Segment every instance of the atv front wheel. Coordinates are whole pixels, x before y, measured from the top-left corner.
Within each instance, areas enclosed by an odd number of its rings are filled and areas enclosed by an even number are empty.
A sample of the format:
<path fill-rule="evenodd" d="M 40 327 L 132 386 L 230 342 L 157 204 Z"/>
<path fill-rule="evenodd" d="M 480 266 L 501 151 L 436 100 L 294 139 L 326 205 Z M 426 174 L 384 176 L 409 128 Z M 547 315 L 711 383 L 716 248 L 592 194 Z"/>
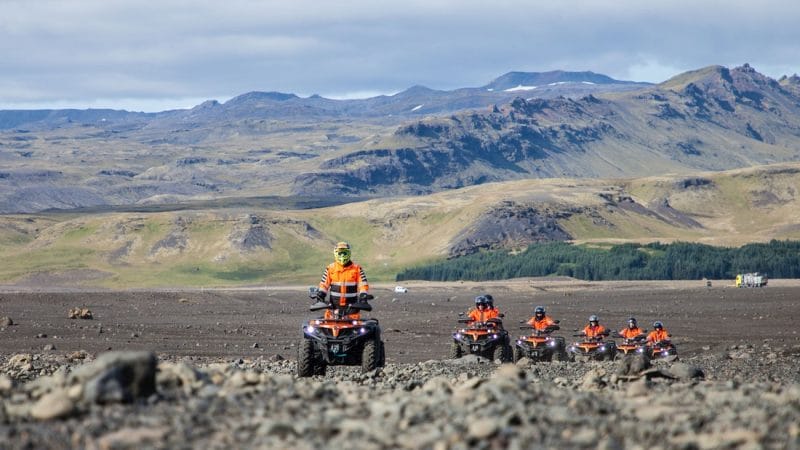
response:
<path fill-rule="evenodd" d="M 520 353 L 522 353 L 519 347 L 515 346 L 514 345 L 512 352 L 512 360 L 515 364 L 516 363 L 524 356 Z"/>
<path fill-rule="evenodd" d="M 365 343 L 363 348 L 361 361 L 362 369 L 362 373 L 366 373 L 374 370 L 380 366 L 380 341 L 374 340 L 370 340 Z"/>
<path fill-rule="evenodd" d="M 451 348 L 450 355 L 451 359 L 456 359 L 460 358 L 464 355 L 463 354 L 461 346 L 457 343 L 453 342 L 451 346 Z"/>
<path fill-rule="evenodd" d="M 310 377 L 315 374 L 314 345 L 312 341 L 308 339 L 303 339 L 298 349 L 297 366 L 297 375 L 300 377 Z"/>
<path fill-rule="evenodd" d="M 509 353 L 511 353 L 509 346 L 503 345 L 499 345 L 494 348 L 493 354 L 493 360 L 495 361 L 500 360 L 501 364 L 502 363 L 508 362 L 509 358 Z"/>

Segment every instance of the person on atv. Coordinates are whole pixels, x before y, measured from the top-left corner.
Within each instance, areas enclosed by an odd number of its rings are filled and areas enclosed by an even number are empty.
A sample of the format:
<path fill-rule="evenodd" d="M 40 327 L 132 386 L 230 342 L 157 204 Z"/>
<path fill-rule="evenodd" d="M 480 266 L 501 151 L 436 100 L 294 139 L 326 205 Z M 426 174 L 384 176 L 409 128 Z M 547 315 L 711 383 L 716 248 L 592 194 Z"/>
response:
<path fill-rule="evenodd" d="M 537 331 L 544 332 L 557 330 L 560 328 L 555 321 L 551 317 L 546 315 L 545 307 L 541 306 L 537 306 L 534 310 L 534 315 L 527 322 L 527 324 L 534 328 Z"/>
<path fill-rule="evenodd" d="M 587 338 L 591 339 L 602 340 L 604 336 L 608 336 L 610 333 L 604 326 L 599 324 L 599 320 L 597 315 L 591 315 L 589 318 L 589 323 L 583 330 L 582 334 Z"/>
<path fill-rule="evenodd" d="M 647 345 L 651 345 L 661 343 L 668 343 L 671 336 L 663 326 L 662 322 L 656 321 L 653 325 L 653 330 L 647 336 Z"/>
<path fill-rule="evenodd" d="M 325 268 L 319 285 L 317 294 L 318 300 L 325 302 L 329 293 L 331 305 L 342 307 L 358 301 L 365 302 L 369 297 L 369 285 L 364 271 L 361 266 L 351 261 L 351 248 L 347 242 L 338 242 L 334 249 L 334 261 Z M 356 320 L 360 318 L 360 312 L 356 311 L 345 318 Z M 329 309 L 325 313 L 325 319 L 335 318 L 335 312 Z"/>
<path fill-rule="evenodd" d="M 622 338 L 630 340 L 636 340 L 641 339 L 645 337 L 644 333 L 642 329 L 638 327 L 636 319 L 633 317 L 629 318 L 627 323 L 627 327 L 619 331 L 619 334 Z"/>
<path fill-rule="evenodd" d="M 500 312 L 493 304 L 493 298 L 487 294 L 485 295 L 480 295 L 475 298 L 475 307 L 468 312 L 467 315 L 468 319 L 472 322 L 488 322 L 492 319 L 500 319 Z"/>

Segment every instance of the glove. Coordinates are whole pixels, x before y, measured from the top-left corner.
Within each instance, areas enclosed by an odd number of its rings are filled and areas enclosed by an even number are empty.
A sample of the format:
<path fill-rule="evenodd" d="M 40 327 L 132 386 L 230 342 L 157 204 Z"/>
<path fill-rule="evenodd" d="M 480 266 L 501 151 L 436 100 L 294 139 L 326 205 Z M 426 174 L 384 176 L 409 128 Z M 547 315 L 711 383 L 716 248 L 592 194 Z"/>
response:
<path fill-rule="evenodd" d="M 327 294 L 325 292 L 321 291 L 317 291 L 316 296 L 317 300 L 321 302 L 325 302 Z"/>
<path fill-rule="evenodd" d="M 359 301 L 364 302 L 365 302 L 371 298 L 371 297 L 368 293 L 364 292 L 360 292 L 358 296 Z"/>

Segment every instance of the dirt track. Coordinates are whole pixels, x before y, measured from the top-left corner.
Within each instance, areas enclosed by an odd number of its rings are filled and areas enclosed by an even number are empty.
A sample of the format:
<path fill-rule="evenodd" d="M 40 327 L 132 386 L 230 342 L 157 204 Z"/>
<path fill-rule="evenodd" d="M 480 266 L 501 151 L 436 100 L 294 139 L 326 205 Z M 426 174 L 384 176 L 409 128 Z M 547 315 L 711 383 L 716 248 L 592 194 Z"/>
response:
<path fill-rule="evenodd" d="M 710 289 L 700 282 L 658 283 L 589 283 L 551 279 L 478 284 L 411 284 L 409 294 L 395 294 L 386 286 L 375 286 L 374 312 L 383 325 L 388 365 L 364 374 L 359 368 L 331 367 L 325 377 L 297 378 L 294 357 L 301 321 L 314 315 L 306 310 L 309 303 L 301 287 L 252 290 L 157 292 L 0 292 L 0 316 L 11 317 L 15 324 L 0 330 L 0 448 L 68 448 L 366 448 L 370 449 L 617 448 L 800 448 L 800 430 L 796 420 L 800 406 L 800 344 L 796 330 L 800 284 L 781 280 L 759 290 L 735 289 L 716 282 Z M 662 319 L 673 334 L 681 356 L 680 362 L 656 361 L 650 370 L 633 370 L 633 360 L 534 364 L 525 357 L 517 363 L 500 365 L 469 355 L 459 359 L 446 359 L 457 312 L 469 307 L 475 294 L 491 292 L 506 314 L 506 326 L 512 328 L 540 303 L 562 322 L 561 334 L 568 336 L 594 312 L 616 329 L 633 313 L 643 324 Z M 85 305 L 96 315 L 94 320 L 67 319 L 68 309 Z M 107 349 L 157 352 L 111 352 Z"/>
<path fill-rule="evenodd" d="M 518 321 L 527 319 L 535 305 L 544 305 L 553 317 L 561 320 L 561 334 L 571 339 L 572 330 L 583 326 L 589 314 L 598 314 L 603 324 L 613 329 L 621 329 L 629 315 L 637 317 L 643 327 L 651 328 L 653 320 L 661 320 L 672 334 L 681 354 L 687 356 L 743 343 L 760 344 L 768 341 L 772 347 L 800 345 L 796 322 L 800 309 L 800 283 L 793 280 L 772 280 L 770 286 L 760 289 L 737 289 L 715 281 L 710 289 L 702 282 L 632 282 L 588 283 L 571 280 L 517 280 L 510 282 L 445 284 L 411 283 L 407 294 L 395 294 L 388 286 L 374 285 L 373 316 L 381 321 L 387 348 L 387 362 L 408 363 L 447 358 L 449 337 L 456 325 L 457 314 L 471 306 L 474 296 L 487 292 L 493 294 L 497 304 L 505 314 L 506 327 L 514 330 Z M 93 353 L 109 350 L 151 350 L 163 357 L 194 356 L 205 360 L 278 355 L 293 359 L 301 321 L 315 316 L 307 310 L 309 302 L 302 287 L 270 287 L 246 290 L 71 292 L 13 292 L 8 288 L 0 292 L 0 317 L 9 316 L 15 324 L 0 331 L 0 353 L 39 352 L 50 343 L 58 353 L 82 350 Z M 94 313 L 94 320 L 67 319 L 68 309 L 79 306 L 88 308 Z"/>

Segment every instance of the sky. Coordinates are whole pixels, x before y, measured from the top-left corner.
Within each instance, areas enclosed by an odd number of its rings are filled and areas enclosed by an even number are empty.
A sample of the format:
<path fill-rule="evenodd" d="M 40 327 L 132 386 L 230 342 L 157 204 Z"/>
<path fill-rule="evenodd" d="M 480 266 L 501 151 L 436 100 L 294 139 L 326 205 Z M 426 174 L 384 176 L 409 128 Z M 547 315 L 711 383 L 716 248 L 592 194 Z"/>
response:
<path fill-rule="evenodd" d="M 735 67 L 746 63 L 773 79 L 800 72 L 800 2 L 793 0 L 546 0 L 314 0 L 0 0 L 0 109 L 109 108 L 153 112 L 194 106 L 208 100 L 224 101 L 250 91 L 272 91 L 337 98 L 364 98 L 382 94 L 391 95 L 418 84 L 440 90 L 483 86 L 508 71 L 544 72 L 552 70 L 591 71 L 622 80 L 660 82 L 680 73 L 712 65 Z"/>

